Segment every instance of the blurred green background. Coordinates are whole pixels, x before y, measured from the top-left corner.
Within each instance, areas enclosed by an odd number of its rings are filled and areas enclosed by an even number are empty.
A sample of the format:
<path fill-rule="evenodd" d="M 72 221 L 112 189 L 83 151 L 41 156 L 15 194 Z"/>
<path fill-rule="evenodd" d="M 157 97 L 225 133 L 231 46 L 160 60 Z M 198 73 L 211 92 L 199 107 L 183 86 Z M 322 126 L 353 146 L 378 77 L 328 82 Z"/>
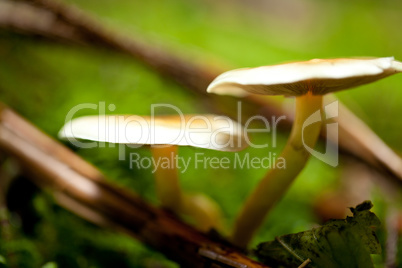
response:
<path fill-rule="evenodd" d="M 205 63 L 228 69 L 273 64 L 290 61 L 323 58 L 370 56 L 376 57 L 391 56 L 402 61 L 402 1 L 333 1 L 307 0 L 267 1 L 259 0 L 241 1 L 150 0 L 144 1 L 74 0 L 69 2 L 91 14 L 111 29 L 161 47 L 189 61 Z M 149 114 L 151 104 L 168 103 L 176 106 L 186 113 L 203 113 L 209 111 L 192 94 L 168 79 L 126 56 L 102 49 L 64 45 L 14 34 L 7 31 L 0 31 L 0 99 L 53 137 L 57 137 L 57 133 L 64 124 L 66 113 L 77 104 L 103 102 L 116 105 L 115 114 Z M 16 213 L 12 218 L 15 240 L 13 246 L 23 267 L 38 267 L 51 262 L 63 267 L 176 267 L 160 254 L 121 234 L 97 228 L 55 205 L 46 193 L 34 192 L 29 200 L 32 221 L 24 224 Z M 306 230 L 318 224 L 319 220 L 313 209 L 318 196 L 339 184 L 343 165 L 334 168 L 312 158 L 291 189 L 269 217 L 253 244 L 272 239 L 278 235 Z M 396 75 L 370 85 L 336 94 L 342 101 L 361 118 L 392 148 L 398 152 L 402 152 L 402 89 L 402 77 Z M 180 176 L 183 188 L 189 191 L 205 192 L 222 206 L 227 227 L 231 226 L 237 211 L 249 192 L 266 171 L 262 170 L 249 170 L 207 169 L 202 171 L 191 169 Z M 79 154 L 102 170 L 112 181 L 133 190 L 156 204 L 152 174 L 149 170 L 130 170 L 128 161 L 119 161 L 117 148 L 78 149 L 70 146 Z M 277 148 L 261 149 L 248 149 L 241 153 L 264 157 L 270 152 L 279 153 L 289 133 L 280 133 Z M 233 158 L 233 154 L 190 148 L 180 148 L 179 155 L 191 157 L 197 152 L 212 156 Z M 381 217 L 385 216 L 386 203 L 379 190 L 373 190 L 374 212 Z M 253 139 L 261 142 L 271 138 L 262 133 L 253 135 Z M 78 112 L 76 116 L 94 114 L 98 111 L 88 109 Z M 126 151 L 138 152 L 149 157 L 151 152 L 143 148 Z"/>

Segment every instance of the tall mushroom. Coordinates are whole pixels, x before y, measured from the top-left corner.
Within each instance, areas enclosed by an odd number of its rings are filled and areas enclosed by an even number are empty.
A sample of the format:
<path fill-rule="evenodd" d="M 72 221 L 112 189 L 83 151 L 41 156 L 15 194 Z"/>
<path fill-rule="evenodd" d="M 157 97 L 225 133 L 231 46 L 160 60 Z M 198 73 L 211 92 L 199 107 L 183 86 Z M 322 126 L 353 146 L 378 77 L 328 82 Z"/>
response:
<path fill-rule="evenodd" d="M 207 114 L 203 115 L 155 116 L 120 115 L 98 116 L 85 116 L 74 119 L 65 124 L 59 133 L 59 137 L 69 139 L 72 143 L 77 142 L 76 138 L 103 142 L 144 145 L 150 145 L 154 163 L 166 162 L 163 168 L 160 164 L 155 166 L 156 191 L 161 205 L 179 214 L 185 215 L 191 218 L 199 229 L 206 230 L 212 227 L 219 228 L 220 224 L 220 210 L 216 203 L 202 194 L 191 194 L 183 193 L 180 186 L 177 167 L 175 162 L 178 146 L 190 146 L 221 151 L 238 151 L 246 148 L 245 134 L 241 125 L 227 117 Z"/>
<path fill-rule="evenodd" d="M 333 92 L 366 84 L 402 71 L 402 63 L 397 61 L 392 57 L 385 58 L 353 59 L 314 59 L 309 61 L 289 63 L 271 66 L 233 70 L 224 73 L 217 77 L 209 86 L 207 91 L 212 93 L 232 95 L 240 97 L 251 94 L 296 96 L 296 111 L 294 123 L 289 139 L 281 154 L 286 163 L 286 169 L 271 169 L 260 182 L 247 200 L 238 217 L 233 232 L 233 243 L 243 247 L 247 245 L 256 229 L 261 225 L 267 213 L 282 196 L 305 165 L 309 156 L 309 150 L 314 147 L 320 132 L 321 125 L 319 113 L 316 122 L 303 129 L 303 126 L 311 116 L 322 108 L 322 95 Z"/>

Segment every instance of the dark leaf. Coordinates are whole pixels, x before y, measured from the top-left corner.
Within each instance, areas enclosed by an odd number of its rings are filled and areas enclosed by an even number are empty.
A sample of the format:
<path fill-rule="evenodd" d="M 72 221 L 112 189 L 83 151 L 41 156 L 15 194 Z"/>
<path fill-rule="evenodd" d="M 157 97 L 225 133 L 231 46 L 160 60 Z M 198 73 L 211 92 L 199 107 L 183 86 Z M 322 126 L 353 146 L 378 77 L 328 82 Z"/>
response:
<path fill-rule="evenodd" d="M 333 268 L 342 267 L 346 268 L 363 267 L 367 268 L 374 267 L 371 259 L 370 254 L 377 254 L 381 253 L 381 248 L 377 238 L 373 229 L 380 226 L 380 222 L 376 215 L 370 211 L 373 205 L 370 201 L 366 201 L 354 208 L 350 208 L 354 216 L 341 220 L 332 220 L 317 228 L 299 233 L 286 235 L 278 237 L 275 240 L 259 244 L 255 252 L 259 259 L 266 264 L 289 267 L 297 267 L 309 258 L 312 262 L 306 267 L 320 267 Z"/>

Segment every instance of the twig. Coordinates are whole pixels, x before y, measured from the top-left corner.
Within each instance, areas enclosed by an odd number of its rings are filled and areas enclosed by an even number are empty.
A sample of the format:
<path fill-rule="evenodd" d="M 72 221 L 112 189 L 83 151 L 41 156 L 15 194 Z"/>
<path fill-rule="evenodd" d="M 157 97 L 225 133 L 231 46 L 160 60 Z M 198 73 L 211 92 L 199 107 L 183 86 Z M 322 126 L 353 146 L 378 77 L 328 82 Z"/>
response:
<path fill-rule="evenodd" d="M 213 70 L 210 65 L 208 68 L 195 65 L 172 55 L 167 54 L 166 52 L 155 47 L 149 49 L 149 45 L 115 33 L 105 28 L 98 22 L 87 15 L 77 8 L 69 6 L 57 1 L 37 0 L 33 0 L 25 2 L 32 4 L 36 7 L 42 8 L 42 12 L 45 11 L 53 15 L 54 20 L 49 20 L 48 24 L 51 25 L 45 28 L 50 30 L 53 23 L 63 24 L 75 30 L 73 35 L 69 32 L 60 33 L 60 38 L 70 38 L 76 41 L 92 45 L 101 46 L 128 54 L 152 67 L 160 73 L 169 77 L 189 88 L 197 90 L 199 92 L 204 92 L 207 85 L 215 76 L 218 70 Z M 19 16 L 20 21 L 26 19 Z M 40 34 L 47 34 L 43 30 Z M 33 26 L 24 24 L 24 26 L 31 27 Z M 53 30 L 51 35 L 54 36 Z"/>
<path fill-rule="evenodd" d="M 308 264 L 311 263 L 311 260 L 309 259 L 305 260 L 298 268 L 303 268 L 307 267 Z"/>
<path fill-rule="evenodd" d="M 6 17 L 0 11 L 0 27 L 6 28 L 17 29 L 26 33 L 65 40 L 72 42 L 108 48 L 131 56 L 156 70 L 159 73 L 174 80 L 199 95 L 199 99 L 203 101 L 213 112 L 225 113 L 233 117 L 237 116 L 235 111 L 238 99 L 222 96 L 206 95 L 205 88 L 222 70 L 209 66 L 197 65 L 165 52 L 149 44 L 142 43 L 138 40 L 117 34 L 107 29 L 94 19 L 78 9 L 53 0 L 28 0 L 31 8 L 42 9 L 42 15 L 45 10 L 52 19 L 45 20 L 39 15 L 25 23 L 19 23 L 28 19 L 17 12 L 8 12 Z M 334 120 L 339 123 L 339 145 L 342 152 L 349 154 L 363 161 L 368 165 L 373 167 L 397 181 L 402 182 L 402 159 L 396 154 L 366 125 L 345 107 L 340 106 L 340 116 Z M 282 115 L 286 116 L 285 120 L 281 120 L 278 126 L 283 129 L 289 129 L 292 124 L 293 117 L 288 110 L 276 106 L 268 100 L 252 96 L 241 100 L 243 109 L 243 118 L 247 120 L 250 116 L 259 114 L 269 119 L 273 116 L 277 118 Z M 27 6 L 26 2 L 20 0 L 12 3 L 16 5 L 23 3 Z M 358 122 L 357 128 L 353 122 Z M 328 139 L 334 140 L 332 136 Z M 322 137 L 325 139 L 325 132 Z"/>
<path fill-rule="evenodd" d="M 118 188 L 106 182 L 102 174 L 93 167 L 60 144 L 44 134 L 9 109 L 4 107 L 0 111 L 0 149 L 15 158 L 23 168 L 26 175 L 41 187 L 50 189 L 55 192 L 56 200 L 63 206 L 75 213 L 93 222 L 104 226 L 115 227 L 128 233 L 154 248 L 185 267 L 267 267 L 248 258 L 236 249 L 215 241 L 206 235 L 194 229 L 167 212 L 153 207 L 126 190 Z M 211 258 L 201 252 L 211 251 L 215 257 Z"/>

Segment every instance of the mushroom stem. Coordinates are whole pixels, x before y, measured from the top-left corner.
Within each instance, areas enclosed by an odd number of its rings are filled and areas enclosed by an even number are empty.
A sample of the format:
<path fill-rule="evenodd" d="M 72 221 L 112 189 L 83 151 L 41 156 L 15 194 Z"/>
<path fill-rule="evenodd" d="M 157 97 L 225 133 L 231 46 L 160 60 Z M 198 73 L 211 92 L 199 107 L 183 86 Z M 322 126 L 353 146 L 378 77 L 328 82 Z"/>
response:
<path fill-rule="evenodd" d="M 156 167 L 155 175 L 156 187 L 156 192 L 159 199 L 161 203 L 161 205 L 175 212 L 179 212 L 181 207 L 183 197 L 178 177 L 178 172 L 174 160 L 177 154 L 177 146 L 168 146 L 164 145 L 162 146 L 156 145 L 158 146 L 151 146 L 151 150 L 154 161 L 154 163 L 159 163 Z M 161 164 L 164 163 L 169 163 L 168 167 L 162 167 Z"/>
<path fill-rule="evenodd" d="M 321 109 L 322 105 L 322 95 L 313 95 L 310 93 L 296 97 L 296 111 L 294 124 L 288 141 L 280 156 L 285 159 L 285 168 L 281 169 L 275 167 L 268 172 L 247 200 L 240 213 L 236 221 L 232 237 L 233 243 L 241 247 L 246 247 L 256 230 L 262 223 L 266 215 L 275 204 L 286 192 L 293 181 L 304 167 L 309 157 L 309 153 L 305 146 L 313 148 L 319 136 L 321 125 L 321 121 L 308 125 L 304 129 L 303 124 L 310 116 Z"/>
<path fill-rule="evenodd" d="M 202 231 L 209 231 L 212 227 L 218 230 L 222 230 L 222 214 L 219 205 L 213 200 L 207 196 L 203 194 L 199 193 L 191 194 L 184 194 L 183 199 L 182 209 L 182 213 L 190 217 L 190 221 L 194 222 L 197 228 Z"/>
<path fill-rule="evenodd" d="M 178 214 L 181 214 L 189 218 L 199 230 L 206 231 L 212 228 L 221 229 L 221 212 L 219 206 L 210 198 L 203 194 L 193 194 L 183 193 L 179 181 L 178 172 L 175 161 L 177 153 L 177 146 L 150 146 L 155 163 L 159 163 L 156 167 L 155 175 L 157 195 L 163 207 L 167 208 Z M 170 163 L 167 168 L 161 167 L 161 163 L 166 163 Z"/>

